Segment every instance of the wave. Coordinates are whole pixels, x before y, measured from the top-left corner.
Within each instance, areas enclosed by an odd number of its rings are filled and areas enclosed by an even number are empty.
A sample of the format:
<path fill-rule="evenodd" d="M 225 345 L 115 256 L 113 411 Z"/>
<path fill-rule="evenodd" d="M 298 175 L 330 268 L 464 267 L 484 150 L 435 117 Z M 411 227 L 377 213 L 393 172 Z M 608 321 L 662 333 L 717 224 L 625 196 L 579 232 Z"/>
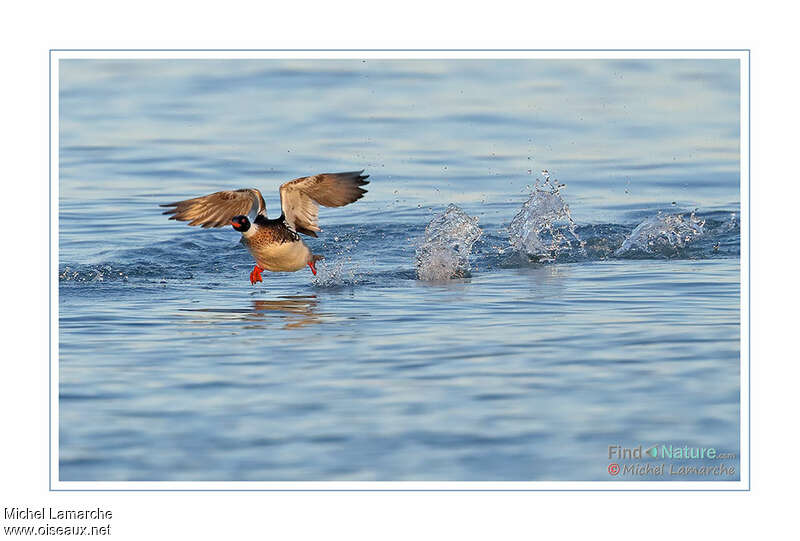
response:
<path fill-rule="evenodd" d="M 450 204 L 426 224 L 372 221 L 368 224 L 345 224 L 327 228 L 325 238 L 308 240 L 314 251 L 325 255 L 312 282 L 315 287 L 328 288 L 379 283 L 389 280 L 443 280 L 468 277 L 474 269 L 512 268 L 521 266 L 631 259 L 707 259 L 740 257 L 740 232 L 739 213 L 735 210 L 679 210 L 673 205 L 630 224 L 604 223 L 578 225 L 573 219 L 563 193 L 564 186 L 544 172 L 509 224 L 478 225 L 478 218 L 471 216 L 455 204 Z M 253 264 L 248 254 L 227 231 L 205 231 L 188 239 L 185 233 L 143 247 L 102 252 L 102 260 L 94 263 L 61 262 L 59 267 L 60 284 L 151 283 L 159 284 L 198 279 L 204 280 L 206 288 L 218 287 L 222 276 L 243 276 Z"/>

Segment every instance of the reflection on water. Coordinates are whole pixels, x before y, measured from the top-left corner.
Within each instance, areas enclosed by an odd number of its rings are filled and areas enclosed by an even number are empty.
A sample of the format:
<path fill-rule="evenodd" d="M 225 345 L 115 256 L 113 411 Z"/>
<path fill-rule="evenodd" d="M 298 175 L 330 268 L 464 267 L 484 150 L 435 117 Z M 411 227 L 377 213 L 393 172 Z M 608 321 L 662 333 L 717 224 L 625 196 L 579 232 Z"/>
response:
<path fill-rule="evenodd" d="M 572 274 L 573 268 L 571 265 L 541 265 L 536 263 L 525 266 L 520 266 L 514 269 L 515 274 L 525 280 L 525 285 L 536 293 L 539 298 L 545 297 L 550 298 L 559 297 L 563 294 L 565 285 Z"/>
<path fill-rule="evenodd" d="M 243 321 L 248 323 L 244 328 L 253 329 L 266 328 L 277 323 L 286 329 L 297 328 L 323 323 L 326 315 L 317 311 L 318 301 L 316 295 L 298 296 L 282 296 L 273 300 L 251 300 L 251 308 L 181 308 L 180 312 L 191 312 L 191 319 L 187 322 L 197 325 L 210 325 L 221 322 L 236 321 Z"/>

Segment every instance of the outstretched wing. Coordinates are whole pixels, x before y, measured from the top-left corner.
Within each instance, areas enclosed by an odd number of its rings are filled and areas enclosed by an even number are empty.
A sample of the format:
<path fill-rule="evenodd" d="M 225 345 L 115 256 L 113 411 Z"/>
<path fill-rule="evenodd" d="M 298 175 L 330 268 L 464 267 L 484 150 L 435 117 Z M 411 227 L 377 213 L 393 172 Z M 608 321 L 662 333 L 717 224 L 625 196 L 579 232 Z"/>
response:
<path fill-rule="evenodd" d="M 321 230 L 318 225 L 318 215 L 319 205 L 330 207 L 338 207 L 346 205 L 360 199 L 366 191 L 360 187 L 369 183 L 365 180 L 370 175 L 362 175 L 363 171 L 323 174 L 300 178 L 284 183 L 280 188 L 281 206 L 286 221 L 297 232 L 316 237 L 316 232 Z"/>
<path fill-rule="evenodd" d="M 189 221 L 190 226 L 200 225 L 204 228 L 213 227 L 222 227 L 230 224 L 231 219 L 235 216 L 240 215 L 266 214 L 265 202 L 259 190 L 253 188 L 218 192 L 204 196 L 159 206 L 164 207 L 173 207 L 162 213 L 170 215 L 171 220 Z"/>

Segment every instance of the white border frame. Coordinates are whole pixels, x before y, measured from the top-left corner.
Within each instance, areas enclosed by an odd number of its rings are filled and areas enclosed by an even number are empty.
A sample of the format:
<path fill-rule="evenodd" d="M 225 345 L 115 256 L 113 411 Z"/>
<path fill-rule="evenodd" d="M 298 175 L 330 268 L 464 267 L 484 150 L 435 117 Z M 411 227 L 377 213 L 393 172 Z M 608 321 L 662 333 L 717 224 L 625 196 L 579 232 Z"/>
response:
<path fill-rule="evenodd" d="M 50 377 L 50 491 L 420 491 L 725 491 L 750 491 L 750 485 L 750 197 L 750 50 L 709 50 L 50 50 Z M 59 480 L 59 333 L 58 320 L 59 280 L 58 276 L 59 248 L 59 61 L 63 59 L 180 59 L 591 59 L 738 59 L 740 63 L 740 218 L 741 243 L 740 258 L 741 278 L 740 303 L 740 481 L 623 481 L 553 482 L 531 481 L 497 482 L 260 482 L 246 481 L 224 482 L 76 482 Z"/>

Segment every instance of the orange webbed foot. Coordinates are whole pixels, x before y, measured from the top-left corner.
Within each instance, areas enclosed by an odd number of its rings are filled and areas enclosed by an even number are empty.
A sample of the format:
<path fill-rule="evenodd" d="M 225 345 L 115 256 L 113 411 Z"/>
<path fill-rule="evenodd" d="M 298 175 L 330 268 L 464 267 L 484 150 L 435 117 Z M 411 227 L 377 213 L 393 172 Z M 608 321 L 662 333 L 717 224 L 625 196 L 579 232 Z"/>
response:
<path fill-rule="evenodd" d="M 253 285 L 257 282 L 263 282 L 261 275 L 261 273 L 264 269 L 261 268 L 257 265 L 255 265 L 254 268 L 250 274 L 250 280 Z"/>
<path fill-rule="evenodd" d="M 317 272 L 315 266 L 315 261 L 311 261 L 307 263 L 307 264 L 311 270 L 313 275 L 316 276 Z"/>

